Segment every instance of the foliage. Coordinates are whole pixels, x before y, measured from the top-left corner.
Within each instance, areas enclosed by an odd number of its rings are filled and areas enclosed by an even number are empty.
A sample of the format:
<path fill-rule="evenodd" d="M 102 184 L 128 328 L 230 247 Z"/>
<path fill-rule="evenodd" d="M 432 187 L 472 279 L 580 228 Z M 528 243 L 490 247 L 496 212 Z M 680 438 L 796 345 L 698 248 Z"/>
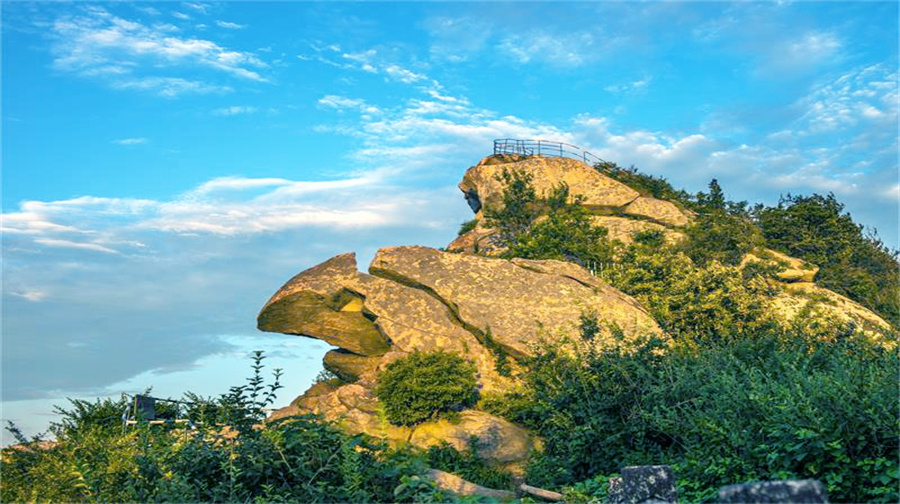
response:
<path fill-rule="evenodd" d="M 516 399 L 519 409 L 508 413 L 510 418 L 536 430 L 543 437 L 545 450 L 530 463 L 528 478 L 530 484 L 553 486 L 577 484 L 572 492 L 603 492 L 597 481 L 585 489 L 585 480 L 601 480 L 626 465 L 671 464 L 679 481 L 681 498 L 688 501 L 711 499 L 719 486 L 754 480 L 798 478 L 817 478 L 827 484 L 831 500 L 856 502 L 897 502 L 900 425 L 900 392 L 897 381 L 898 355 L 868 344 L 864 339 L 847 333 L 827 344 L 814 343 L 806 333 L 772 331 L 736 342 L 707 343 L 700 347 L 680 343 L 670 349 L 662 341 L 650 339 L 632 351 L 564 353 L 550 346 L 531 361 L 524 401 Z"/>
<path fill-rule="evenodd" d="M 682 190 L 677 190 L 664 178 L 642 173 L 633 165 L 629 168 L 624 168 L 610 162 L 605 162 L 594 165 L 599 172 L 612 178 L 636 190 L 643 196 L 669 200 L 686 207 L 690 207 L 692 203 L 690 195 Z"/>
<path fill-rule="evenodd" d="M 478 223 L 478 219 L 472 219 L 462 223 L 458 231 L 458 237 L 466 233 L 475 229 Z"/>
<path fill-rule="evenodd" d="M 756 206 L 754 216 L 769 246 L 792 256 L 801 258 L 820 267 L 817 283 L 852 299 L 875 311 L 896 326 L 900 325 L 900 266 L 897 252 L 886 247 L 875 234 L 865 234 L 862 226 L 854 223 L 850 215 L 843 212 L 844 206 L 832 195 L 792 196 L 788 194 L 774 207 Z"/>
<path fill-rule="evenodd" d="M 194 404 L 189 414 L 196 422 L 196 429 L 142 423 L 126 427 L 121 424 L 121 413 L 127 405 L 126 400 L 72 401 L 73 408 L 61 411 L 64 419 L 52 426 L 56 441 L 48 445 L 37 445 L 39 439 L 26 440 L 13 425 L 9 426 L 24 447 L 3 450 L 0 502 L 46 501 L 55 502 L 101 501 L 106 502 L 198 502 L 217 501 L 240 502 L 397 502 L 430 496 L 431 500 L 443 500 L 439 491 L 394 492 L 405 481 L 425 471 L 425 457 L 408 450 L 388 450 L 385 446 L 362 436 L 348 436 L 315 416 L 290 417 L 270 423 L 265 429 L 240 427 L 260 421 L 261 407 L 271 403 L 278 382 L 267 386 L 260 379 L 262 353 L 254 355 L 254 374 L 246 385 L 235 387 L 217 399 Z M 220 419 L 230 422 L 221 426 Z"/>
<path fill-rule="evenodd" d="M 477 384 L 475 376 L 475 367 L 458 355 L 442 351 L 426 353 L 416 351 L 408 356 L 390 363 L 380 375 L 376 393 L 385 410 L 388 420 L 395 425 L 414 425 L 430 419 L 434 419 L 450 411 L 462 409 L 475 403 L 477 399 Z"/>
<path fill-rule="evenodd" d="M 532 175 L 521 171 L 504 170 L 499 177 L 504 184 L 503 204 L 501 208 L 485 208 L 486 225 L 497 229 L 497 244 L 507 248 L 504 257 L 519 257 L 529 259 L 550 259 L 570 261 L 585 265 L 608 261 L 611 256 L 611 246 L 606 238 L 607 230 L 592 223 L 590 210 L 581 205 L 582 198 L 571 196 L 567 185 L 561 183 L 553 188 L 548 195 L 538 197 L 532 185 Z"/>
<path fill-rule="evenodd" d="M 710 193 L 698 193 L 696 206 L 700 211 L 692 224 L 685 231 L 687 238 L 682 247 L 685 254 L 698 264 L 702 265 L 714 260 L 727 265 L 738 265 L 746 253 L 764 244 L 761 233 L 751 219 L 744 202 L 736 203 L 726 201 L 722 189 L 714 178 L 709 185 Z"/>
<path fill-rule="evenodd" d="M 470 482 L 491 488 L 500 489 L 511 489 L 512 479 L 510 474 L 490 466 L 478 455 L 474 448 L 478 439 L 471 439 L 472 443 L 468 450 L 460 452 L 445 442 L 431 447 L 427 451 L 427 459 L 430 467 L 455 474 Z"/>
<path fill-rule="evenodd" d="M 617 288 L 633 296 L 645 306 L 665 331 L 677 337 L 688 337 L 700 340 L 733 339 L 774 324 L 765 309 L 767 297 L 775 293 L 761 275 L 744 275 L 738 267 L 723 265 L 713 259 L 702 266 L 695 265 L 692 260 L 677 248 L 652 246 L 636 242 L 620 251 L 618 264 L 603 271 L 604 278 Z"/>

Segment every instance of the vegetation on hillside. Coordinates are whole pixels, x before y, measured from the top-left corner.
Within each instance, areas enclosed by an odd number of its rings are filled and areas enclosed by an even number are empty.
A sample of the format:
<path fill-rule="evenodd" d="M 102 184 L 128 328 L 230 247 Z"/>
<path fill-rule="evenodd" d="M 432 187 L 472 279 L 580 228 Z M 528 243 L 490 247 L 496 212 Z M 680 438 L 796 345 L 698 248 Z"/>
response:
<path fill-rule="evenodd" d="M 247 385 L 235 387 L 217 399 L 202 399 L 189 393 L 179 417 L 191 419 L 193 427 L 149 424 L 147 421 L 125 427 L 120 417 L 129 404 L 126 399 L 91 402 L 75 400 L 71 410 L 60 410 L 63 419 L 50 427 L 56 442 L 41 446 L 38 439 L 25 439 L 14 425 L 8 426 L 22 444 L 16 448 L 3 450 L 1 466 L 0 502 L 433 502 L 447 499 L 421 476 L 430 464 L 428 457 L 441 458 L 442 454 L 403 449 L 393 450 L 374 438 L 345 435 L 335 426 L 310 415 L 284 418 L 259 429 L 261 408 L 270 404 L 278 382 L 265 388 L 260 374 L 262 354 L 255 355 L 254 374 Z M 175 417 L 175 411 L 158 402 L 160 416 Z"/>
<path fill-rule="evenodd" d="M 525 172 L 503 171 L 503 207 L 485 209 L 486 225 L 496 228 L 507 257 L 565 260 L 596 268 L 605 280 L 639 300 L 672 338 L 670 343 L 647 337 L 634 346 L 600 353 L 591 344 L 603 322 L 595 313 L 583 313 L 579 341 L 549 343 L 514 367 L 503 368 L 523 385 L 509 394 L 484 398 L 476 405 L 531 429 L 543 439 L 544 452 L 535 454 L 527 470 L 527 483 L 563 491 L 568 502 L 605 499 L 609 478 L 626 465 L 667 464 L 674 468 L 681 502 L 711 501 L 722 485 L 765 479 L 814 478 L 826 484 L 832 502 L 897 502 L 900 498 L 900 356 L 871 342 L 854 325 L 801 313 L 792 326 L 774 318 L 766 306 L 780 291 L 771 266 L 761 263 L 739 266 L 745 253 L 767 247 L 821 266 L 818 282 L 878 312 L 896 326 L 900 317 L 897 254 L 853 222 L 833 196 L 786 196 L 774 208 L 728 201 L 716 180 L 695 196 L 674 189 L 666 180 L 608 164 L 597 168 L 650 196 L 672 200 L 697 214 L 680 244 L 668 244 L 661 230 L 638 232 L 632 244 L 611 243 L 564 184 L 539 196 Z M 332 424 L 310 415 L 285 418 L 258 428 L 281 385 L 263 383 L 261 354 L 256 354 L 248 382 L 215 399 L 186 394 L 183 405 L 158 403 L 157 414 L 163 418 L 189 418 L 192 426 L 138 424 L 123 427 L 121 416 L 127 400 L 76 401 L 50 429 L 57 442 L 40 446 L 9 424 L 22 446 L 2 451 L 0 501 L 80 501 L 427 502 L 450 500 L 423 476 L 427 467 L 446 470 L 488 487 L 509 488 L 510 476 L 480 460 L 474 450 L 460 453 L 446 445 L 420 450 L 407 446 L 393 448 L 366 435 L 349 436 Z M 392 363 L 381 374 L 376 392 L 388 422 L 411 426 L 472 406 L 477 398 L 475 368 L 455 354 L 418 352 Z"/>
<path fill-rule="evenodd" d="M 817 478 L 827 485 L 832 502 L 896 502 L 900 497 L 898 467 L 898 356 L 849 333 L 826 346 L 799 330 L 780 332 L 767 329 L 750 338 L 705 343 L 700 347 L 678 342 L 674 348 L 652 338 L 634 349 L 599 353 L 584 349 L 574 355 L 551 346 L 526 364 L 525 391 L 495 402 L 494 411 L 535 430 L 543 438 L 545 450 L 534 458 L 528 470 L 528 482 L 553 488 L 571 486 L 584 492 L 583 499 L 605 497 L 603 482 L 625 465 L 671 464 L 679 484 L 679 499 L 687 502 L 710 501 L 721 486 L 748 481 Z"/>

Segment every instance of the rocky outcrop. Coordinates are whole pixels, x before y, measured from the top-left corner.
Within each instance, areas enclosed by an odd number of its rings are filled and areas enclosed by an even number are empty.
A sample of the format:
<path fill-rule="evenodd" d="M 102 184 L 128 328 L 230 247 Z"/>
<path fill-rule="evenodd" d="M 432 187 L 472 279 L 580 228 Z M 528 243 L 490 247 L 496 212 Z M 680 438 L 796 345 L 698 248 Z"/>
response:
<path fill-rule="evenodd" d="M 667 243 L 679 242 L 685 236 L 676 229 L 690 224 L 691 214 L 671 202 L 643 196 L 635 190 L 579 160 L 557 157 L 503 155 L 499 156 L 489 156 L 468 170 L 459 186 L 476 215 L 477 224 L 475 228 L 459 236 L 447 246 L 448 250 L 467 253 L 493 256 L 500 255 L 505 249 L 495 242 L 495 231 L 484 224 L 483 211 L 484 207 L 497 208 L 502 207 L 502 198 L 505 187 L 501 175 L 505 169 L 522 172 L 531 177 L 533 187 L 538 195 L 545 195 L 561 182 L 567 183 L 571 195 L 583 198 L 582 204 L 595 214 L 593 218 L 595 224 L 607 228 L 609 238 L 627 244 L 632 242 L 634 233 L 649 230 L 664 231 Z"/>
<path fill-rule="evenodd" d="M 502 205 L 502 197 L 505 187 L 500 177 L 504 170 L 518 170 L 532 176 L 532 183 L 538 195 L 545 194 L 561 182 L 568 184 L 571 196 L 583 196 L 585 206 L 598 208 L 613 207 L 624 207 L 640 196 L 637 191 L 603 174 L 581 161 L 565 158 L 533 156 L 517 162 L 495 164 L 489 163 L 492 157 L 486 158 L 476 165 L 468 169 L 459 187 L 466 196 L 473 211 L 477 213 L 485 206 L 498 207 Z"/>
<path fill-rule="evenodd" d="M 444 441 L 463 449 L 474 435 L 478 440 L 476 450 L 488 459 L 508 467 L 519 466 L 535 443 L 523 429 L 482 411 L 463 411 L 456 422 L 441 421 L 422 424 L 413 429 L 389 425 L 379 414 L 374 390 L 379 374 L 390 362 L 416 351 L 445 351 L 457 353 L 475 365 L 481 393 L 509 391 L 515 387 L 514 380 L 500 373 L 500 359 L 509 359 L 508 365 L 515 366 L 515 358 L 531 355 L 543 340 L 557 341 L 561 338 L 578 338 L 581 314 L 594 313 L 604 327 L 593 343 L 598 347 L 626 344 L 639 335 L 665 335 L 641 305 L 575 264 L 557 261 L 508 260 L 448 253 L 424 247 L 395 247 L 379 250 L 367 274 L 358 272 L 354 254 L 341 254 L 290 279 L 265 305 L 257 318 L 260 330 L 318 338 L 340 348 L 326 353 L 323 364 L 341 379 L 315 385 L 286 408 L 275 413 L 272 418 L 312 412 L 341 423 L 349 432 L 362 432 L 396 441 L 409 441 L 423 448 Z"/>
<path fill-rule="evenodd" d="M 506 260 L 466 255 L 444 253 L 424 247 L 397 247 L 381 249 L 374 258 L 370 269 L 372 273 L 428 292 L 448 307 L 460 323 L 484 342 L 488 338 L 514 355 L 530 355 L 543 337 L 577 337 L 580 317 L 583 313 L 595 313 L 606 325 L 603 334 L 608 338 L 614 325 L 630 336 L 661 335 L 662 331 L 644 308 L 632 298 L 609 286 L 582 268 L 572 263 L 553 261 Z"/>
<path fill-rule="evenodd" d="M 689 220 L 686 214 L 674 204 L 668 201 L 643 196 L 637 198 L 624 207 L 625 213 L 646 218 L 654 222 L 660 223 L 669 226 L 684 226 L 688 224 Z"/>
<path fill-rule="evenodd" d="M 595 225 L 606 228 L 608 232 L 607 238 L 611 240 L 617 240 L 627 245 L 634 241 L 634 235 L 641 232 L 652 231 L 658 231 L 663 232 L 667 243 L 672 244 L 677 243 L 684 239 L 684 234 L 678 231 L 670 229 L 663 225 L 658 223 L 634 218 L 609 215 L 602 216 L 593 216 L 592 221 Z"/>
<path fill-rule="evenodd" d="M 813 282 L 815 277 L 819 270 L 819 267 L 797 258 L 791 257 L 771 249 L 766 249 L 760 252 L 745 254 L 739 266 L 743 268 L 752 263 L 761 263 L 776 269 L 775 277 L 779 280 L 787 283 L 800 282 Z"/>
<path fill-rule="evenodd" d="M 893 332 L 892 326 L 882 318 L 867 308 L 841 295 L 810 282 L 785 283 L 783 290 L 770 300 L 769 309 L 781 320 L 787 323 L 798 322 L 805 324 L 819 324 L 829 321 L 845 324 L 851 323 L 861 330 L 874 342 L 888 348 L 896 348 L 898 343 L 895 337 L 889 337 Z"/>
<path fill-rule="evenodd" d="M 815 479 L 801 480 L 769 481 L 739 484 L 722 487 L 718 492 L 718 503 L 791 503 L 795 504 L 804 503 L 817 503 L 828 504 L 827 490 L 824 484 Z"/>

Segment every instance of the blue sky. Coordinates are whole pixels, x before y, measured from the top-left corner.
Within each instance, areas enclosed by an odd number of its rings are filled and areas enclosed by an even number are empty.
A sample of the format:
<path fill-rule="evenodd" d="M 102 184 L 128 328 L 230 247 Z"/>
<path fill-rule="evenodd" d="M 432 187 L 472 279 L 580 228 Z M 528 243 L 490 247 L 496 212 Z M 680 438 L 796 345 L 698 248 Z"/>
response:
<path fill-rule="evenodd" d="M 357 251 L 363 269 L 378 247 L 403 244 L 445 245 L 471 213 L 455 185 L 467 168 L 489 153 L 494 138 L 539 138 L 569 142 L 626 167 L 632 165 L 695 193 L 716 177 L 731 199 L 774 204 L 781 194 L 835 193 L 858 222 L 875 229 L 889 246 L 898 247 L 898 2 L 632 3 L 237 3 L 46 3 L 2 2 L 2 413 L 33 432 L 47 423 L 49 406 L 64 397 L 135 392 L 154 384 L 157 394 L 177 396 L 186 390 L 218 395 L 247 376 L 249 350 L 267 349 L 273 365 L 285 367 L 289 386 L 280 399 L 284 404 L 301 392 L 320 369 L 324 343 L 255 332 L 255 315 L 269 296 L 292 275 L 340 252 Z"/>

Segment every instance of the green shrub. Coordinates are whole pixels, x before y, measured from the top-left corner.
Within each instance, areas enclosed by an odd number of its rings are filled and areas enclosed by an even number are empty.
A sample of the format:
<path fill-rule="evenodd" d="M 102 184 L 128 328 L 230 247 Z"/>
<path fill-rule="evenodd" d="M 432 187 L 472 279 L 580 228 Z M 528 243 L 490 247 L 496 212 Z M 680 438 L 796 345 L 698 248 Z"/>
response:
<path fill-rule="evenodd" d="M 478 223 L 478 219 L 472 219 L 462 223 L 459 228 L 457 236 L 460 236 L 471 231 L 475 229 Z"/>
<path fill-rule="evenodd" d="M 624 168 L 610 162 L 604 162 L 594 166 L 599 172 L 627 185 L 636 190 L 643 196 L 669 200 L 681 205 L 690 207 L 691 203 L 690 195 L 682 190 L 675 190 L 665 178 L 642 173 L 635 167 Z"/>
<path fill-rule="evenodd" d="M 1 466 L 0 501 L 5 502 L 223 502 L 407 502 L 415 498 L 442 499 L 442 495 L 422 483 L 412 493 L 401 483 L 420 476 L 426 468 L 427 456 L 408 450 L 392 450 L 364 436 L 347 436 L 334 426 L 311 415 L 285 418 L 268 424 L 265 429 L 243 428 L 260 420 L 260 406 L 269 404 L 277 384 L 265 385 L 260 378 L 262 354 L 254 355 L 254 375 L 244 384 L 217 398 L 199 401 L 195 394 L 185 398 L 195 403 L 189 413 L 197 428 L 142 423 L 124 428 L 120 421 L 126 401 L 73 401 L 73 408 L 61 411 L 63 419 L 51 427 L 57 442 L 48 446 L 37 445 L 38 439 L 26 440 L 13 425 L 9 426 L 26 449 L 3 449 Z M 224 421 L 232 433 L 223 432 L 220 422 Z"/>
<path fill-rule="evenodd" d="M 833 502 L 896 502 L 898 498 L 898 459 L 900 455 L 900 392 L 897 379 L 898 354 L 873 346 L 853 333 L 836 334 L 831 343 L 817 343 L 807 333 L 770 331 L 737 342 L 669 346 L 652 339 L 632 350 L 568 355 L 548 347 L 530 363 L 525 400 L 513 399 L 518 408 L 507 413 L 510 418 L 536 430 L 543 437 L 545 450 L 534 458 L 528 473 L 528 483 L 555 487 L 575 484 L 582 493 L 585 479 L 602 480 L 627 465 L 671 464 L 680 487 L 680 498 L 689 501 L 709 500 L 722 485 L 758 480 L 812 477 L 824 481 Z"/>
<path fill-rule="evenodd" d="M 379 382 L 376 388 L 376 394 L 384 408 L 389 421 L 396 425 L 414 425 L 430 419 L 434 419 L 445 413 L 473 405 L 477 399 L 477 385 L 474 365 L 466 362 L 458 355 L 441 351 L 430 353 L 417 352 L 393 362 L 379 375 Z"/>
<path fill-rule="evenodd" d="M 460 452 L 445 442 L 439 445 L 431 446 L 426 452 L 427 459 L 430 467 L 455 474 L 473 483 L 496 489 L 512 489 L 512 478 L 510 474 L 488 465 L 477 453 L 471 445 L 466 451 Z M 472 446 L 477 440 L 473 439 Z"/>
<path fill-rule="evenodd" d="M 788 194 L 774 207 L 756 206 L 754 215 L 769 247 L 813 263 L 821 268 L 817 276 L 817 283 L 846 296 L 877 312 L 896 327 L 900 324 L 900 265 L 897 251 L 887 248 L 874 233 L 866 234 L 862 226 L 853 222 L 851 216 L 843 212 L 844 206 L 832 195 L 792 196 Z"/>
<path fill-rule="evenodd" d="M 590 211 L 581 205 L 583 198 L 571 196 L 567 185 L 561 183 L 540 198 L 533 189 L 531 175 L 524 172 L 504 170 L 499 178 L 504 185 L 503 204 L 501 208 L 485 208 L 486 225 L 498 229 L 496 242 L 507 249 L 503 256 L 530 259 L 549 259 L 571 261 L 586 266 L 608 262 L 612 254 L 612 248 L 607 238 L 607 229 L 593 224 Z"/>

